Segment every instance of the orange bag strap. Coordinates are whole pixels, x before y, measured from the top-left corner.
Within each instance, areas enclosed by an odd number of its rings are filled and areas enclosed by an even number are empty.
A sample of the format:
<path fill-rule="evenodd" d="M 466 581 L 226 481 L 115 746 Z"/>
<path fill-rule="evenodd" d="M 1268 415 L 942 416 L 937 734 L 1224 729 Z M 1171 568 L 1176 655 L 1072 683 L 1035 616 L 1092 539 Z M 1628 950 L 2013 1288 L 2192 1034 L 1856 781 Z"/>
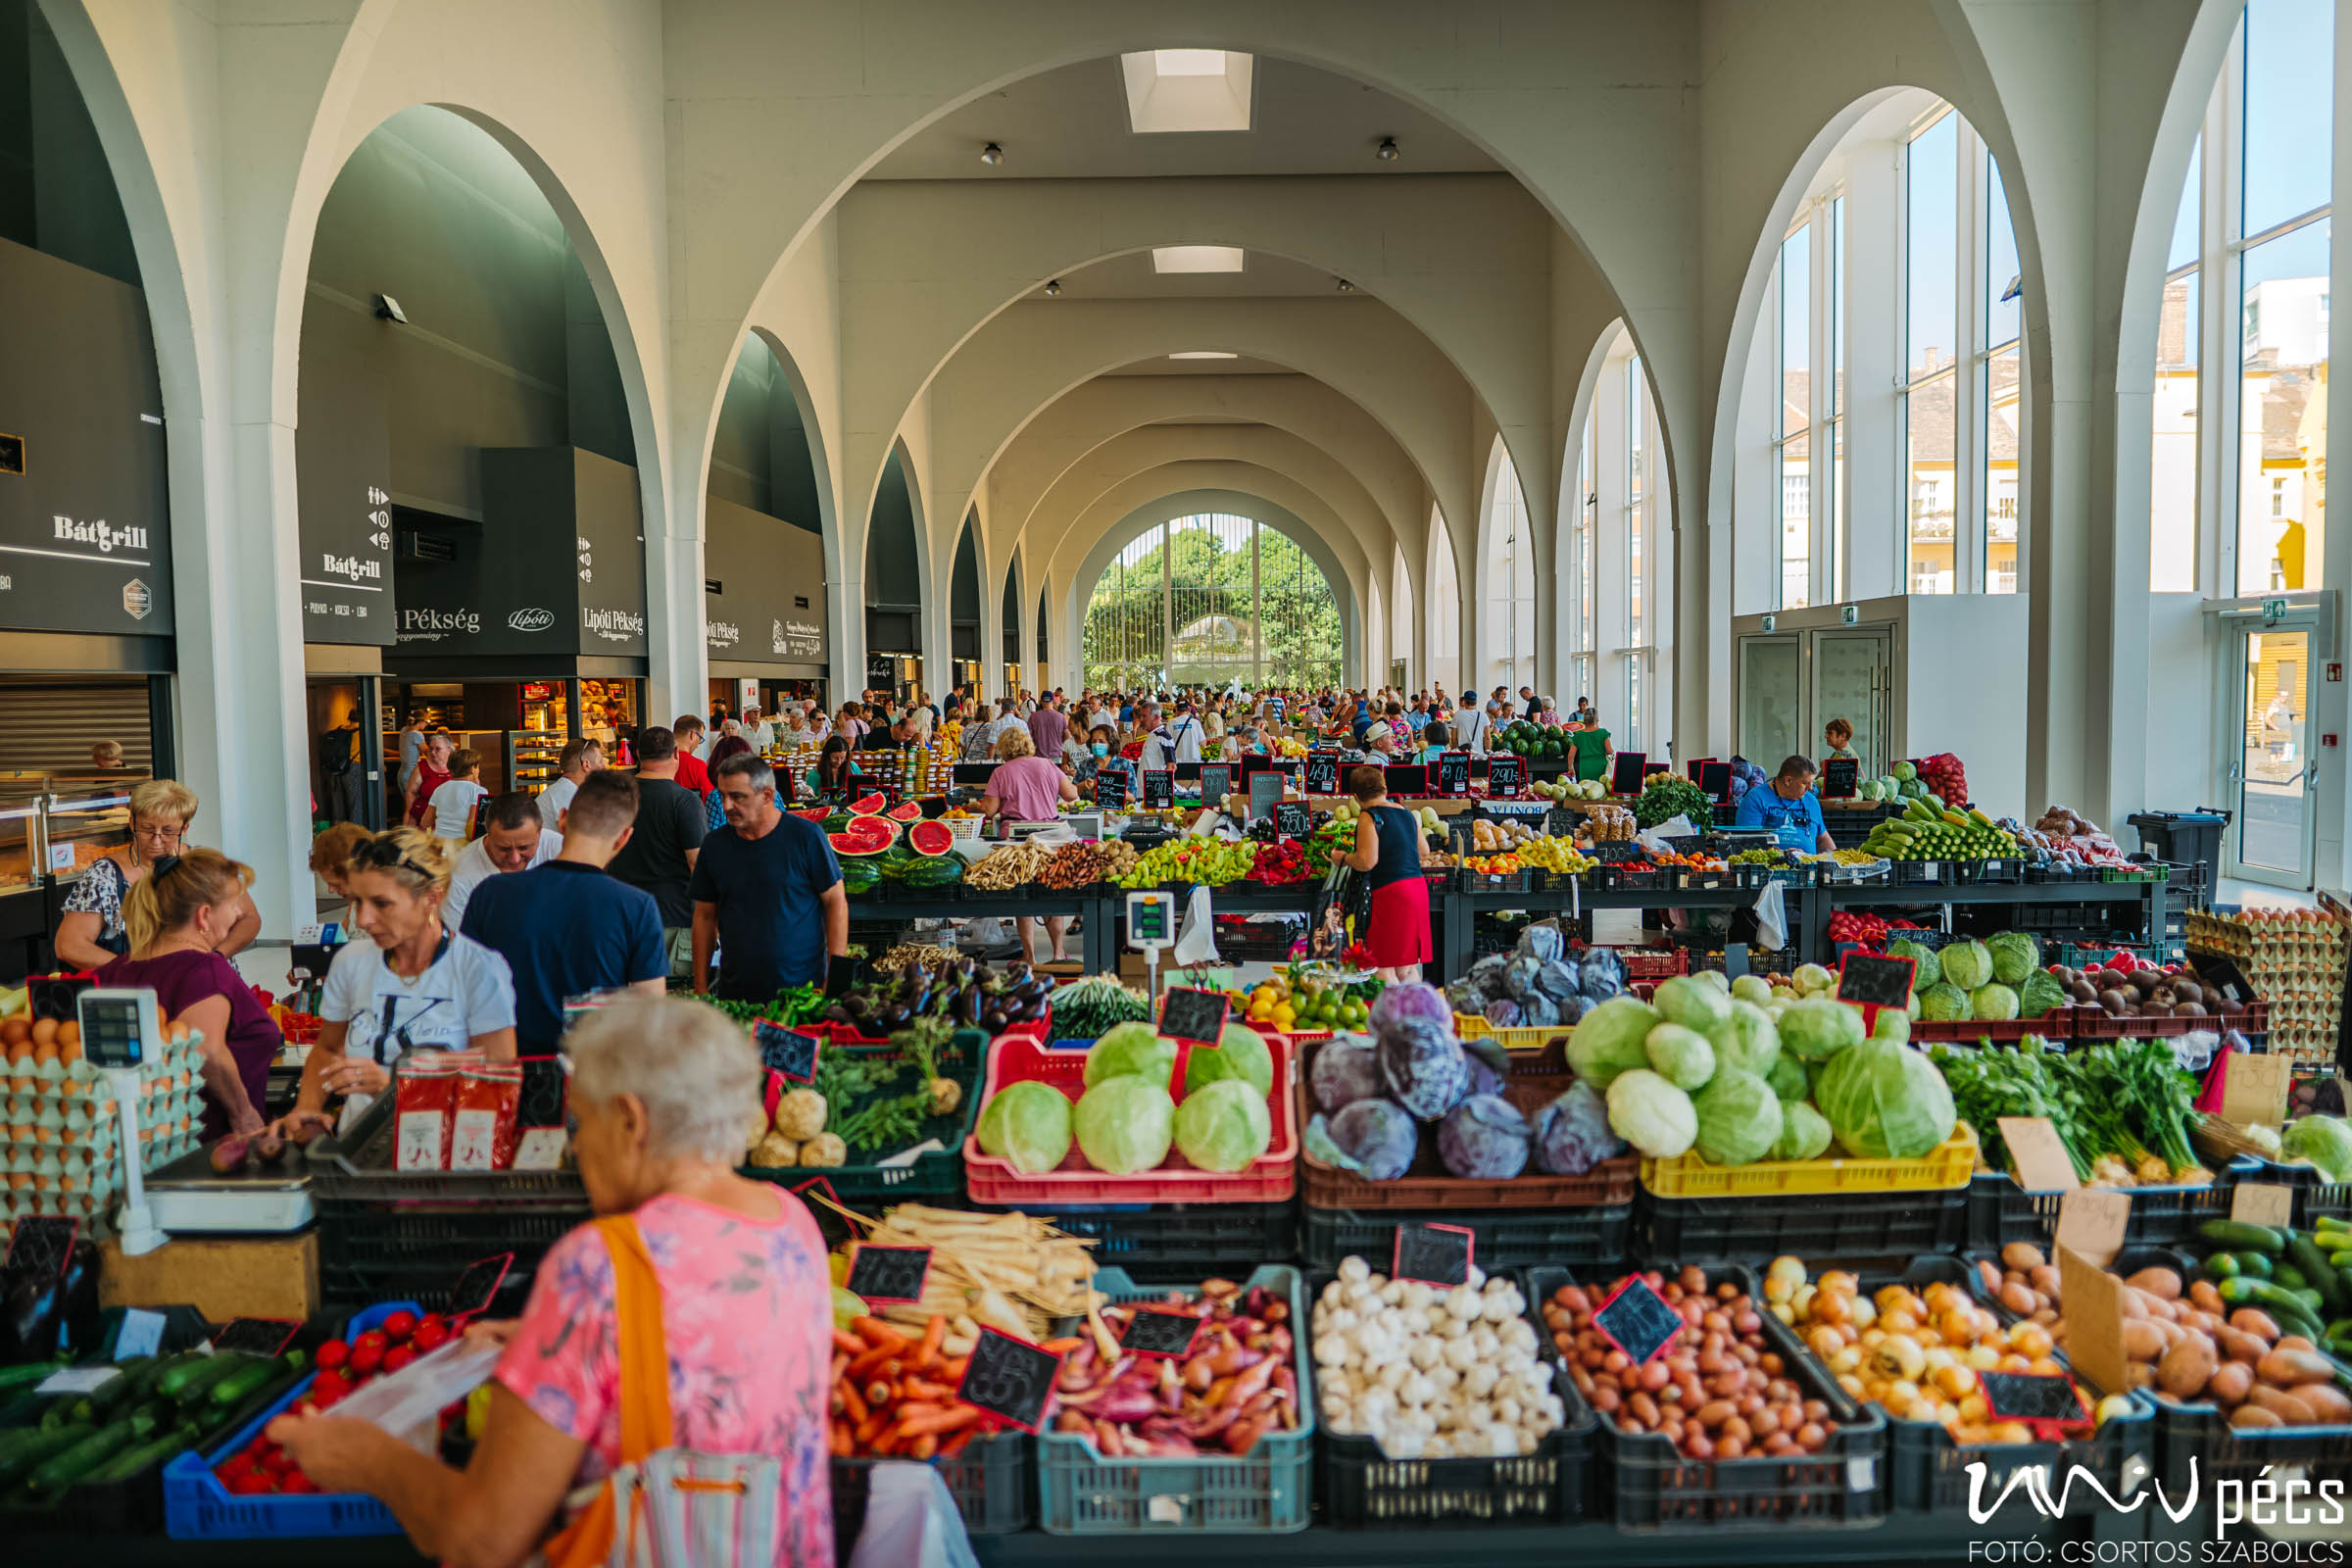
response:
<path fill-rule="evenodd" d="M 667 1362 L 659 1280 L 632 1215 L 623 1214 L 595 1220 L 612 1261 L 615 1286 L 615 1336 L 619 1369 L 620 1461 L 635 1465 L 673 1442 L 667 1380 Z M 585 1509 L 543 1544 L 541 1558 L 551 1568 L 595 1568 L 610 1561 L 614 1541 L 625 1534 L 611 1480 L 606 1481 Z"/>

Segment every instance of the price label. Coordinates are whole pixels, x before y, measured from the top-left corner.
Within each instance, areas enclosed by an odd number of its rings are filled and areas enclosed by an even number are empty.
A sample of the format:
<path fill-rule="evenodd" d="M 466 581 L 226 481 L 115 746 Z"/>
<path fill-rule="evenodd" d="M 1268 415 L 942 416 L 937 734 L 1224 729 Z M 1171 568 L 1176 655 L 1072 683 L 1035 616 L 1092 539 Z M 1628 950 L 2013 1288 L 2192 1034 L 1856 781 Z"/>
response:
<path fill-rule="evenodd" d="M 1430 788 L 1428 765 L 1417 763 L 1396 763 L 1385 765 L 1384 774 L 1386 789 L 1391 796 L 1404 798 L 1426 795 Z"/>
<path fill-rule="evenodd" d="M 1718 761 L 1711 760 L 1699 764 L 1695 781 L 1701 790 L 1713 800 L 1720 802 L 1729 797 L 1733 766 L 1728 760 Z"/>
<path fill-rule="evenodd" d="M 12 1277 L 27 1275 L 51 1279 L 64 1273 L 80 1227 L 80 1220 L 64 1216 L 26 1216 L 16 1221 L 5 1259 L 0 1261 L 0 1271 Z"/>
<path fill-rule="evenodd" d="M 1501 754 L 1489 758 L 1488 796 L 1497 798 L 1515 798 L 1524 793 L 1526 778 L 1525 760 L 1511 754 Z"/>
<path fill-rule="evenodd" d="M 562 1056 L 528 1056 L 519 1058 L 523 1079 L 515 1118 L 517 1127 L 528 1129 L 560 1129 L 564 1125 L 568 1079 Z"/>
<path fill-rule="evenodd" d="M 1637 1366 L 1644 1365 L 1669 1347 L 1687 1325 L 1681 1313 L 1639 1275 L 1633 1275 L 1594 1312 L 1594 1325 Z"/>
<path fill-rule="evenodd" d="M 1113 811 L 1123 808 L 1128 799 L 1130 780 L 1124 767 L 1106 763 L 1099 768 L 1095 779 L 1096 803 L 1104 811 Z"/>
<path fill-rule="evenodd" d="M 2230 956 L 2197 948 L 2187 954 L 2189 967 L 2200 983 L 2221 993 L 2223 999 L 2231 1009 L 2243 1009 L 2259 997 L 2251 983 Z"/>
<path fill-rule="evenodd" d="M 1544 830 L 1546 837 L 1572 837 L 1581 820 L 1580 814 L 1565 808 L 1553 807 L 1545 810 L 1544 820 Z"/>
<path fill-rule="evenodd" d="M 2088 1415 L 2083 1398 L 2070 1376 L 1989 1372 L 1978 1373 L 1979 1386 L 1985 1398 L 1988 1415 L 1994 1419 L 2071 1425 L 2086 1423 Z"/>
<path fill-rule="evenodd" d="M 1050 1403 L 1062 1357 L 1029 1342 L 983 1325 L 956 1396 L 1003 1423 L 1036 1435 L 1040 1429 Z"/>
<path fill-rule="evenodd" d="M 242 1317 L 230 1321 L 210 1341 L 215 1353 L 236 1351 L 266 1358 L 281 1354 L 301 1326 L 297 1321 Z"/>
<path fill-rule="evenodd" d="M 1164 993 L 1158 1032 L 1168 1038 L 1213 1049 L 1220 1043 L 1230 1002 L 1223 993 L 1186 988 L 1170 988 Z"/>
<path fill-rule="evenodd" d="M 2070 1362 L 2098 1388 L 2119 1391 L 2129 1387 L 2129 1361 L 2124 1346 L 2123 1283 L 2106 1269 L 2114 1254 L 2101 1258 L 2087 1257 L 2067 1243 L 2065 1210 L 2062 1206 L 2057 1253 L 2068 1336 L 2066 1350 Z M 2123 1197 L 2119 1194 L 2093 1194 L 2086 1191 L 2068 1195 L 2064 1204 L 2091 1197 Z"/>
<path fill-rule="evenodd" d="M 1913 959 L 1851 952 L 1840 961 L 1838 997 L 1846 1004 L 1866 1007 L 1907 1008 L 1916 965 Z"/>
<path fill-rule="evenodd" d="M 32 1392 L 46 1396 L 93 1394 L 125 1374 L 115 1365 L 71 1368 L 59 1371 L 38 1384 Z"/>
<path fill-rule="evenodd" d="M 2112 1262 L 2125 1244 L 2132 1202 L 2128 1193 L 2101 1189 L 2077 1189 L 2062 1196 L 2054 1242 L 2061 1250 L 2070 1250 L 2102 1269 Z"/>
<path fill-rule="evenodd" d="M 1829 758 L 1822 764 L 1820 792 L 1823 799 L 1846 800 L 1854 798 L 1858 791 L 1859 773 L 1859 760 L 1851 758 Z"/>
<path fill-rule="evenodd" d="M 785 1028 L 768 1020 L 757 1020 L 752 1034 L 764 1066 L 789 1080 L 805 1084 L 812 1082 L 820 1042 L 813 1036 Z"/>
<path fill-rule="evenodd" d="M 522 1129 L 518 1139 L 513 1164 L 514 1170 L 555 1170 L 560 1168 L 567 1140 L 564 1128 L 540 1126 Z"/>
<path fill-rule="evenodd" d="M 2285 1227 L 2291 1225 L 2294 1189 L 2275 1184 L 2241 1184 L 2232 1189 L 2231 1220 L 2269 1226 Z"/>
<path fill-rule="evenodd" d="M 1465 1284 L 1474 1258 L 1475 1233 L 1466 1227 L 1432 1223 L 1405 1223 L 1396 1227 L 1391 1275 L 1396 1279 L 1450 1288 Z"/>
<path fill-rule="evenodd" d="M 2027 1192 L 2072 1192 L 2081 1186 L 2071 1155 L 2050 1120 L 2045 1117 L 1999 1117 L 1997 1127 L 2011 1156 L 2019 1186 Z"/>
<path fill-rule="evenodd" d="M 1286 782 L 1285 774 L 1274 770 L 1260 770 L 1250 775 L 1248 785 L 1250 800 L 1249 813 L 1252 821 L 1264 820 L 1274 815 L 1282 805 Z"/>
<path fill-rule="evenodd" d="M 1466 798 L 1470 792 L 1470 758 L 1467 752 L 1449 751 L 1441 754 L 1435 765 L 1436 777 L 1436 792 L 1441 796 L 1450 798 Z"/>
<path fill-rule="evenodd" d="M 1233 770 L 1231 764 L 1220 762 L 1205 762 L 1200 765 L 1199 781 L 1201 798 L 1205 805 L 1218 805 L 1233 789 Z"/>
<path fill-rule="evenodd" d="M 1645 773 L 1646 754 L 1642 752 L 1618 752 L 1613 759 L 1610 789 L 1612 794 L 1622 796 L 1639 795 L 1642 789 Z"/>
<path fill-rule="evenodd" d="M 1311 830 L 1311 815 L 1308 806 L 1302 802 L 1281 801 L 1274 807 L 1274 816 L 1278 838 L 1304 839 Z"/>
<path fill-rule="evenodd" d="M 1172 769 L 1145 769 L 1143 777 L 1143 800 L 1146 808 L 1167 808 L 1174 805 L 1174 777 Z"/>
<path fill-rule="evenodd" d="M 1310 753 L 1305 760 L 1305 792 L 1310 795 L 1337 795 L 1339 788 L 1339 758 L 1337 752 L 1315 751 Z"/>
<path fill-rule="evenodd" d="M 444 1315 L 453 1320 L 469 1318 L 486 1310 L 493 1304 L 513 1265 L 514 1254 L 510 1250 L 471 1263 L 462 1272 L 448 1294 L 448 1307 Z"/>
<path fill-rule="evenodd" d="M 2281 1054 L 2231 1052 L 2223 1060 L 2225 1076 L 2221 1114 L 2225 1120 L 2239 1125 L 2261 1124 L 2276 1127 L 2284 1122 L 2291 1080 L 2292 1058 Z"/>
<path fill-rule="evenodd" d="M 888 1247 L 860 1244 L 853 1256 L 845 1287 L 850 1293 L 871 1302 L 920 1302 L 933 1251 L 929 1247 Z"/>
<path fill-rule="evenodd" d="M 160 1353 L 167 1321 L 165 1314 L 147 1309 L 125 1308 L 117 1332 L 111 1355 L 117 1360 L 139 1356 L 152 1356 Z"/>
<path fill-rule="evenodd" d="M 1131 1316 L 1118 1341 L 1120 1348 L 1136 1355 L 1180 1358 L 1188 1356 L 1203 1321 L 1189 1313 L 1139 1307 Z"/>

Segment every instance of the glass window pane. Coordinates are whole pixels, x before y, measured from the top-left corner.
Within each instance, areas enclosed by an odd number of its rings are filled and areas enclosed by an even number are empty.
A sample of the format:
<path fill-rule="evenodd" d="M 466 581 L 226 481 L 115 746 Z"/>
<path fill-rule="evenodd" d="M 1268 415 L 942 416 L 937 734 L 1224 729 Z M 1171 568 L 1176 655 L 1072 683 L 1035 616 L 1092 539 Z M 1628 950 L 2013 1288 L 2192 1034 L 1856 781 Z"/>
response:
<path fill-rule="evenodd" d="M 1955 353 L 1957 311 L 1957 170 L 1958 115 L 1948 113 L 1910 142 L 1908 151 L 1906 245 L 1907 274 L 1907 378 L 1915 380 L 1952 363 Z"/>
<path fill-rule="evenodd" d="M 1831 483 L 1824 501 L 1833 514 L 1834 527 L 1829 531 L 1833 542 L 1833 566 L 1832 599 L 1837 600 L 1845 598 L 1850 581 L 1848 560 L 1850 526 L 1848 510 L 1843 505 L 1845 493 L 1845 422 L 1841 419 L 1831 425 L 1832 461 Z"/>
<path fill-rule="evenodd" d="M 2244 27 L 2244 140 L 2242 173 L 2242 233 L 2252 235 L 2329 201 L 2333 0 L 2248 0 Z"/>
<path fill-rule="evenodd" d="M 2322 581 L 2330 223 L 2323 219 L 2246 251 L 2242 257 L 2240 412 L 2238 432 L 2237 574 L 2240 594 L 2314 588 Z"/>
<path fill-rule="evenodd" d="M 2019 348 L 2014 345 L 1989 357 L 1985 380 L 1986 435 L 1984 485 L 1985 512 L 1984 577 L 1985 592 L 1999 594 L 2016 593 L 2020 476 L 2021 365 Z"/>
<path fill-rule="evenodd" d="M 1782 392 L 1779 430 L 1783 436 L 1803 429 L 1809 422 L 1809 389 L 1812 229 L 1808 222 L 1787 238 L 1781 248 L 1779 269 L 1781 299 L 1780 360 Z"/>
<path fill-rule="evenodd" d="M 2153 391 L 2150 536 L 2150 589 L 2156 592 L 2192 592 L 2196 586 L 2200 283 L 2200 271 L 2193 267 L 2180 276 L 2167 280 L 2162 298 Z"/>
<path fill-rule="evenodd" d="M 1845 295 L 1845 197 L 1839 196 L 1833 201 L 1830 236 L 1831 256 L 1831 294 L 1829 304 L 1829 357 L 1833 381 L 1831 412 L 1833 416 L 1843 413 L 1845 384 L 1844 336 L 1842 329 L 1842 317 Z"/>
<path fill-rule="evenodd" d="M 1954 377 L 1948 372 L 1905 396 L 1907 456 L 1906 468 L 1909 593 L 1954 593 L 1954 551 L 1956 508 L 1956 463 L 1954 439 Z"/>
<path fill-rule="evenodd" d="M 1643 446 L 1644 385 L 1640 357 L 1628 361 L 1625 387 L 1628 451 L 1628 497 L 1637 501 L 1642 497 L 1644 478 Z"/>
<path fill-rule="evenodd" d="M 2171 271 L 2198 259 L 2200 244 L 2199 233 L 2202 137 L 2201 132 L 2193 146 L 2176 216 L 2176 221 L 2168 254 L 2167 270 Z"/>
<path fill-rule="evenodd" d="M 1781 447 L 1781 609 L 1802 608 L 1809 604 L 1809 543 L 1811 539 L 1809 435 L 1799 433 Z"/>
<path fill-rule="evenodd" d="M 2015 236 L 1998 162 L 1986 152 L 1987 190 L 1985 260 L 1984 270 L 1986 319 L 1985 344 L 1996 348 L 2019 337 L 2021 300 L 2010 291 L 2021 275 Z"/>

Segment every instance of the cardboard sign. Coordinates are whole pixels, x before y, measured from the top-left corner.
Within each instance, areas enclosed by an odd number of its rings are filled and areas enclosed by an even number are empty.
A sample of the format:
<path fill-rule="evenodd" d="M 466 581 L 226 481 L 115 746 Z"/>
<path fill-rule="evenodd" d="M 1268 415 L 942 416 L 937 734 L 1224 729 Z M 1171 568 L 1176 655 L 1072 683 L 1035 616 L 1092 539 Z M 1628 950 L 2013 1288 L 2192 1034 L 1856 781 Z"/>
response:
<path fill-rule="evenodd" d="M 1681 1312 L 1668 1302 L 1639 1275 L 1631 1275 L 1594 1313 L 1594 1326 L 1637 1365 L 1642 1367 L 1669 1347 L 1688 1325 Z"/>
<path fill-rule="evenodd" d="M 2045 1436 L 2041 1428 L 2084 1425 L 2090 1419 L 2086 1402 L 2071 1377 L 2062 1375 L 1986 1372 L 1976 1375 L 1990 1417 L 1998 1421 L 2022 1421 L 2034 1426 L 2037 1436 Z"/>
<path fill-rule="evenodd" d="M 1449 1288 L 1467 1283 L 1474 1256 L 1475 1233 L 1466 1227 L 1430 1223 L 1405 1223 L 1396 1229 L 1391 1278 Z"/>
<path fill-rule="evenodd" d="M 2066 1350 L 2069 1361 L 2101 1391 L 2121 1391 L 2129 1388 L 2129 1363 L 2124 1345 L 2123 1284 L 2103 1267 L 2062 1241 L 2056 1246 L 2068 1337 Z M 2074 1194 L 2070 1200 L 2092 1194 Z"/>
<path fill-rule="evenodd" d="M 1435 792 L 1442 797 L 1464 798 L 1470 794 L 1470 758 L 1466 752 L 1450 751 L 1441 754 L 1435 765 Z"/>
<path fill-rule="evenodd" d="M 1488 779 L 1490 797 L 1516 798 L 1524 793 L 1526 777 L 1525 760 L 1513 754 L 1501 754 L 1490 758 Z"/>
<path fill-rule="evenodd" d="M 805 1084 L 812 1082 L 820 1045 L 816 1037 L 786 1028 L 769 1020 L 761 1019 L 755 1022 L 753 1032 L 754 1041 L 764 1066 L 789 1080 Z"/>
<path fill-rule="evenodd" d="M 2081 1186 L 2072 1158 L 2050 1120 L 2045 1117 L 1998 1117 L 1998 1130 L 2009 1151 L 2019 1186 L 2027 1192 L 2072 1192 Z"/>
<path fill-rule="evenodd" d="M 1610 791 L 1613 795 L 1628 796 L 1640 794 L 1643 786 L 1646 755 L 1641 752 L 1618 752 L 1614 758 L 1611 774 Z"/>
<path fill-rule="evenodd" d="M 869 1302 L 920 1302 L 933 1251 L 929 1247 L 888 1247 L 860 1244 L 853 1256 L 844 1289 Z"/>
<path fill-rule="evenodd" d="M 1157 1032 L 1168 1038 L 1214 1049 L 1220 1042 L 1231 1000 L 1222 993 L 1195 989 L 1170 987 L 1164 994 Z"/>
<path fill-rule="evenodd" d="M 1879 1007 L 1907 1008 L 1916 966 L 1914 959 L 1857 953 L 1848 955 L 1840 963 L 1838 993 L 1840 1001 L 1865 1008 Z"/>
<path fill-rule="evenodd" d="M 1135 1355 L 1179 1358 L 1188 1356 L 1202 1325 L 1202 1319 L 1188 1313 L 1139 1307 L 1133 1312 L 1117 1343 L 1122 1349 Z"/>
<path fill-rule="evenodd" d="M 1124 808 L 1128 798 L 1129 778 L 1124 766 L 1112 766 L 1106 762 L 1099 768 L 1095 779 L 1096 805 L 1106 812 Z"/>
<path fill-rule="evenodd" d="M 1852 758 L 1832 758 L 1824 760 L 1821 770 L 1820 794 L 1822 798 L 1842 800 L 1854 798 L 1858 791 L 1859 775 L 1859 760 Z"/>
<path fill-rule="evenodd" d="M 2241 1184 L 2233 1188 L 2230 1216 L 2232 1220 L 2262 1225 L 2283 1227 L 2291 1225 L 2294 1190 L 2290 1187 L 2272 1184 Z"/>
<path fill-rule="evenodd" d="M 2054 1241 L 2061 1250 L 2069 1250 L 2103 1268 L 2112 1263 L 2126 1242 L 2132 1201 L 2128 1193 L 2110 1190 L 2079 1188 L 2062 1196 Z"/>
<path fill-rule="evenodd" d="M 1203 762 L 1199 768 L 1199 780 L 1200 795 L 1204 805 L 1218 805 L 1233 789 L 1233 769 L 1231 764 L 1220 762 Z"/>
<path fill-rule="evenodd" d="M 1305 792 L 1310 795 L 1333 795 L 1339 792 L 1339 758 L 1337 753 L 1317 750 L 1309 753 L 1305 760 Z"/>
<path fill-rule="evenodd" d="M 566 1130 L 561 1126 L 536 1126 L 523 1128 L 517 1141 L 512 1168 L 517 1171 L 560 1169 L 567 1142 Z"/>
<path fill-rule="evenodd" d="M 1278 838 L 1303 839 L 1311 832 L 1311 813 L 1305 802 L 1281 801 L 1274 806 L 1273 814 Z"/>
<path fill-rule="evenodd" d="M 1428 766 L 1418 763 L 1394 763 L 1385 765 L 1384 775 L 1387 791 L 1393 797 L 1412 797 L 1426 795 L 1430 788 Z"/>
<path fill-rule="evenodd" d="M 1252 821 L 1265 820 L 1274 815 L 1283 802 L 1287 780 L 1280 771 L 1266 770 L 1250 774 L 1249 779 L 1250 816 Z"/>
<path fill-rule="evenodd" d="M 266 1358 L 281 1354 L 301 1326 L 300 1321 L 242 1317 L 227 1323 L 210 1342 L 215 1353 L 234 1351 Z"/>
<path fill-rule="evenodd" d="M 1039 1432 L 1051 1400 L 1062 1356 L 984 1324 L 956 1396 L 1001 1423 L 1034 1434 Z"/>
<path fill-rule="evenodd" d="M 1730 761 L 1715 761 L 1709 760 L 1698 767 L 1695 781 L 1700 789 L 1712 800 L 1719 802 L 1728 799 L 1732 778 L 1732 767 Z"/>
<path fill-rule="evenodd" d="M 1147 808 L 1167 808 L 1174 805 L 1174 776 L 1171 769 L 1145 769 L 1143 777 L 1143 803 Z"/>
<path fill-rule="evenodd" d="M 2232 1053 L 2226 1057 L 2221 1116 L 2236 1125 L 2262 1124 L 2276 1127 L 2284 1123 L 2291 1081 L 2292 1058 L 2283 1054 Z"/>

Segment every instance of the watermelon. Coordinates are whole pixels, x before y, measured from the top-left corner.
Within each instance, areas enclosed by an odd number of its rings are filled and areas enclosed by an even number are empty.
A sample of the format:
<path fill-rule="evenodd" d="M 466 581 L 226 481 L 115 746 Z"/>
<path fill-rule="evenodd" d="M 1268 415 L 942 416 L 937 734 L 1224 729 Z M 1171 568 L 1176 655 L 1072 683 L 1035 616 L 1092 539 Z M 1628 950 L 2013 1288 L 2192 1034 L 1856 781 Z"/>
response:
<path fill-rule="evenodd" d="M 898 838 L 899 830 L 896 824 L 881 816 L 866 814 L 853 816 L 846 828 L 828 833 L 828 839 L 836 855 L 857 858 L 878 856 L 891 848 Z"/>
<path fill-rule="evenodd" d="M 903 823 L 909 824 L 923 820 L 923 811 L 920 803 L 908 801 L 882 813 L 890 819 Z"/>
<path fill-rule="evenodd" d="M 909 824 L 906 831 L 906 845 L 919 855 L 930 857 L 944 856 L 951 852 L 955 838 L 954 831 L 945 822 L 934 820 L 918 820 Z"/>
<path fill-rule="evenodd" d="M 853 816 L 879 815 L 886 809 L 889 804 L 886 795 L 875 793 L 860 798 L 851 803 L 848 808 Z"/>
<path fill-rule="evenodd" d="M 832 812 L 826 808 L 819 807 L 807 808 L 790 808 L 790 814 L 820 825 L 824 825 Z"/>

